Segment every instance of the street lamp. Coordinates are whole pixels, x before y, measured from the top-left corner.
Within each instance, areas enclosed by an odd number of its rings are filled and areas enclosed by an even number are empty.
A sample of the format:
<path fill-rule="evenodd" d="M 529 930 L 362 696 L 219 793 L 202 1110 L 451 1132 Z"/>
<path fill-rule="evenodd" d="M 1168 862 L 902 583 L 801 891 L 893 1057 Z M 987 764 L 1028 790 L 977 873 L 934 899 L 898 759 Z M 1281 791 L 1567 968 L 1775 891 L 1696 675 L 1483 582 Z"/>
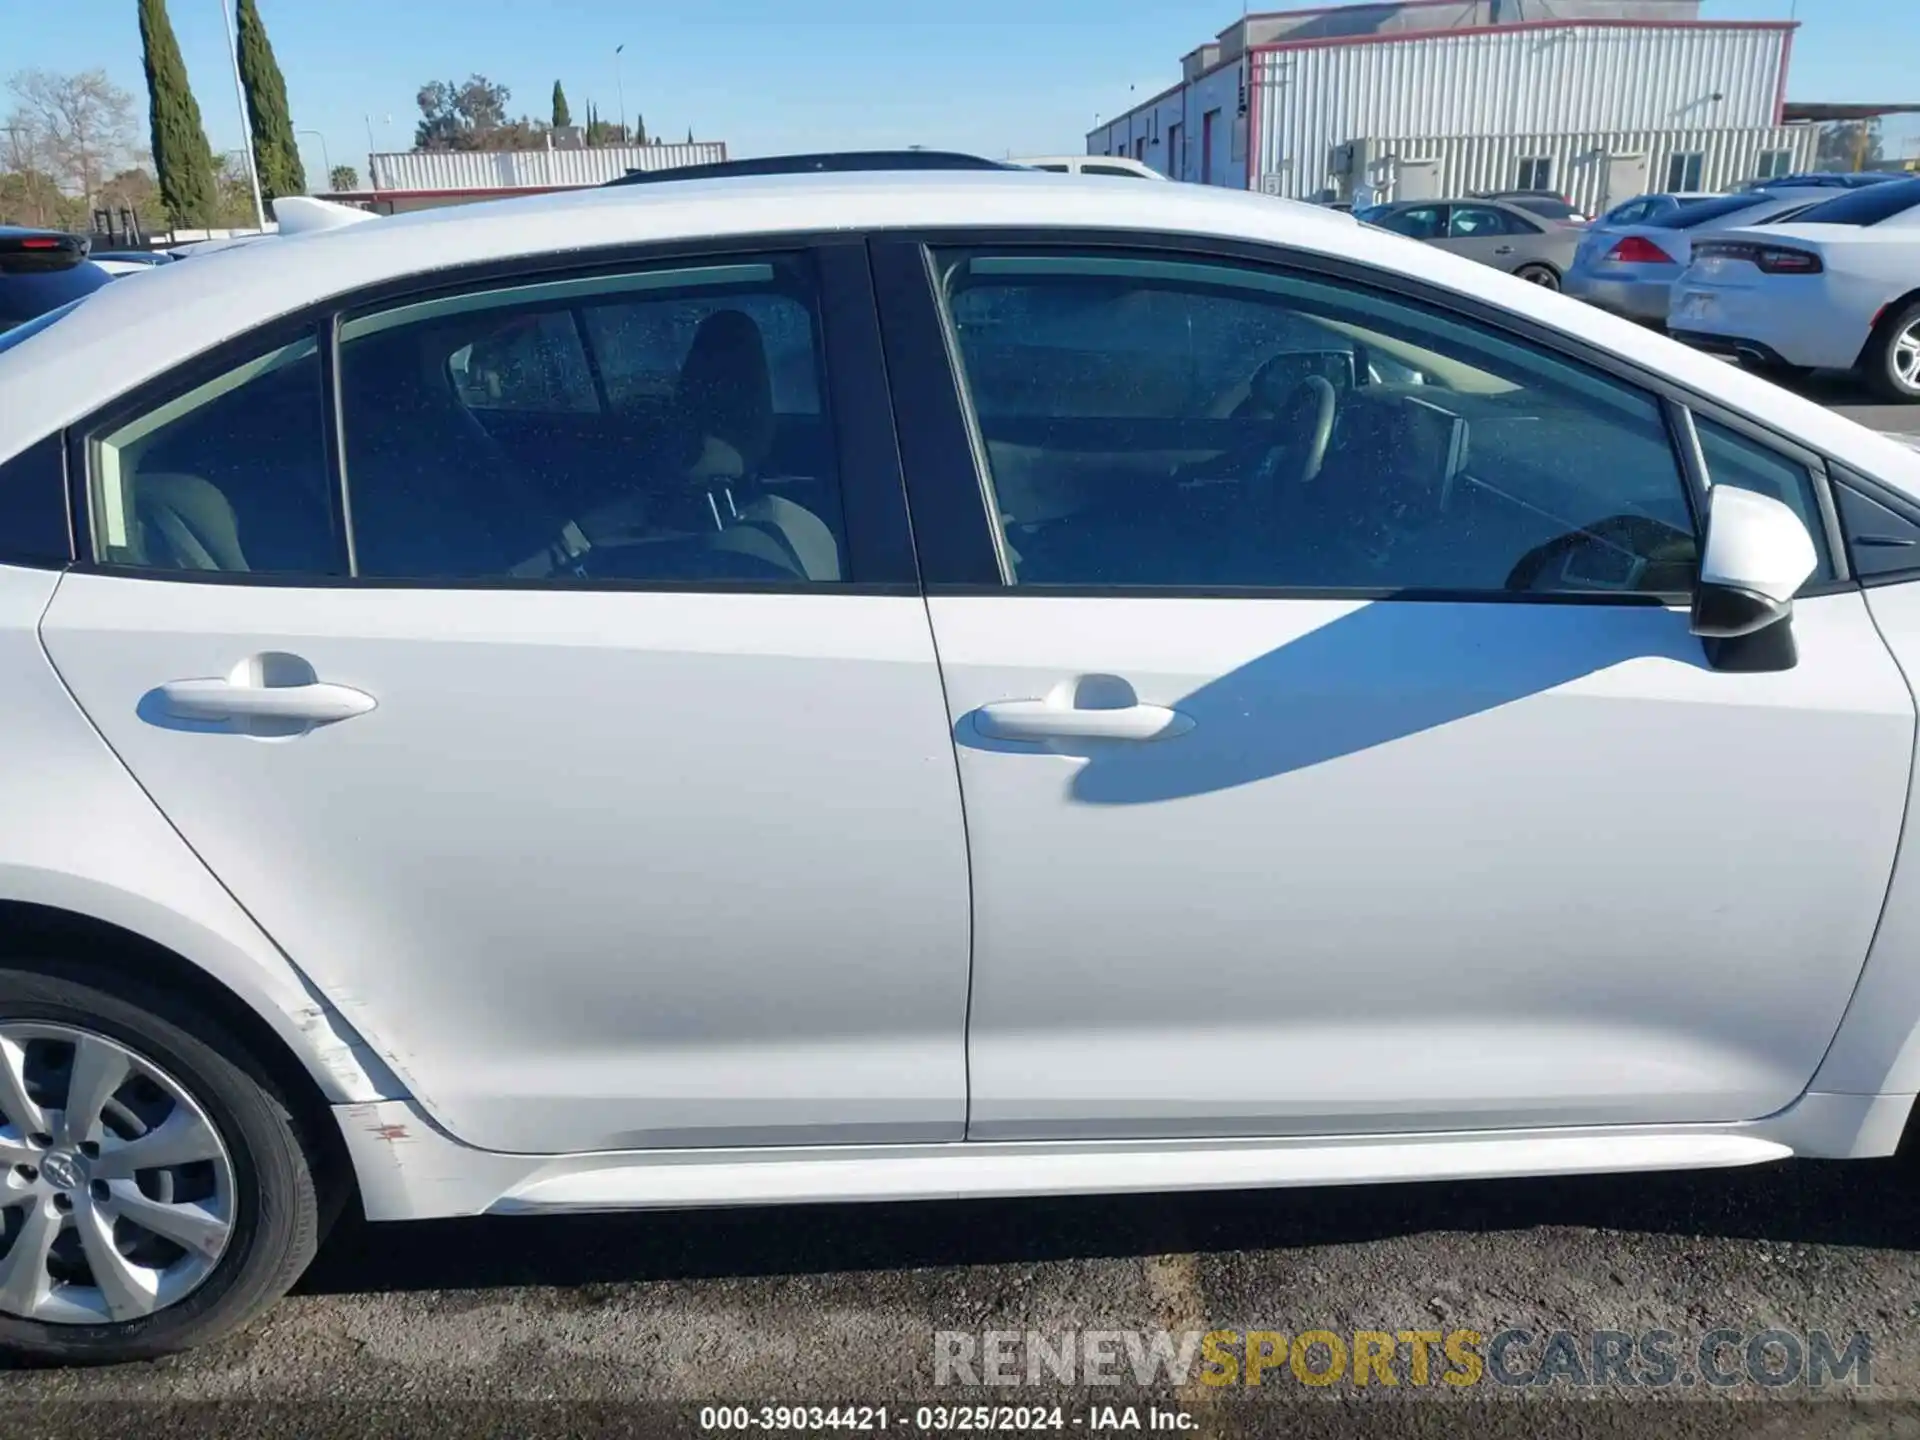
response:
<path fill-rule="evenodd" d="M 246 101 L 231 10 L 226 0 L 220 0 L 226 30 L 229 58 L 232 66 L 248 173 L 258 229 L 264 233 L 266 217 L 252 143 L 251 128 Z"/>
<path fill-rule="evenodd" d="M 318 140 L 322 151 L 323 165 L 327 173 L 327 187 L 332 188 L 332 169 L 327 145 L 323 134 L 316 129 L 306 128 L 296 129 L 296 135 L 313 135 Z"/>
<path fill-rule="evenodd" d="M 614 48 L 614 64 L 616 80 L 616 87 L 619 107 L 622 144 L 626 143 L 627 136 L 625 119 L 624 96 L 620 58 L 624 49 L 624 42 Z"/>

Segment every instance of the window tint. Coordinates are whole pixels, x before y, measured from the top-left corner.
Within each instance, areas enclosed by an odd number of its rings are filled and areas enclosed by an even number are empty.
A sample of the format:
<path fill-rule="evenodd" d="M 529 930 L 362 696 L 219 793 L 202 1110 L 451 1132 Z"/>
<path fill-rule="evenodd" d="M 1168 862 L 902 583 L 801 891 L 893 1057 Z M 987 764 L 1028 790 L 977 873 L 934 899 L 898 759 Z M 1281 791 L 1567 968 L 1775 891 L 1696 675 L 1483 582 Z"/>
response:
<path fill-rule="evenodd" d="M 1873 225 L 1900 215 L 1920 204 L 1920 179 L 1873 184 L 1848 191 L 1803 212 L 1795 223 L 1814 224 Z"/>
<path fill-rule="evenodd" d="M 1834 487 L 1839 520 L 1846 536 L 1854 573 L 1862 578 L 1911 571 L 1920 568 L 1920 522 L 1843 484 Z"/>
<path fill-rule="evenodd" d="M 1400 234 L 1423 240 L 1434 239 L 1445 233 L 1447 211 L 1445 206 L 1419 206 L 1370 217 L 1376 224 Z"/>
<path fill-rule="evenodd" d="M 136 417 L 90 438 L 90 506 L 95 556 L 102 562 L 160 570 L 328 574 L 338 570 L 318 348 L 308 337 L 248 361 Z"/>
<path fill-rule="evenodd" d="M 1620 225 L 1637 223 L 1654 213 L 1658 203 L 1651 200 L 1641 199 L 1628 202 L 1615 208 L 1606 215 L 1603 223 Z"/>
<path fill-rule="evenodd" d="M 1089 163 L 1082 167 L 1084 173 L 1131 178 L 1145 178 L 1133 170 L 1123 167 Z"/>
<path fill-rule="evenodd" d="M 549 282 L 454 296 L 350 318 L 341 327 L 342 425 L 358 574 L 376 578 L 577 578 L 637 581 L 836 581 L 841 579 L 841 505 L 833 437 L 823 406 L 815 286 L 805 257 L 784 257 Z"/>
<path fill-rule="evenodd" d="M 1765 494 L 1788 505 L 1806 526 L 1821 560 L 1811 580 L 1816 582 L 1833 578 L 1812 475 L 1804 465 L 1718 424 L 1697 416 L 1695 422 L 1709 481 Z"/>
<path fill-rule="evenodd" d="M 1687 230 L 1766 204 L 1764 197 L 1746 194 L 1689 203 L 1681 207 L 1676 214 L 1668 217 L 1664 222 L 1665 227 L 1677 230 Z"/>
<path fill-rule="evenodd" d="M 1504 212 L 1488 207 L 1456 205 L 1452 207 L 1449 233 L 1451 238 L 1481 238 L 1506 235 L 1515 232 L 1521 228 Z"/>
<path fill-rule="evenodd" d="M 938 263 L 1012 578 L 1020 585 L 1239 586 L 1597 593 L 1686 591 L 1696 553 L 1691 512 L 1658 402 L 1636 390 L 1504 335 L 1401 298 L 1333 281 L 1231 264 L 1114 254 L 944 252 Z"/>

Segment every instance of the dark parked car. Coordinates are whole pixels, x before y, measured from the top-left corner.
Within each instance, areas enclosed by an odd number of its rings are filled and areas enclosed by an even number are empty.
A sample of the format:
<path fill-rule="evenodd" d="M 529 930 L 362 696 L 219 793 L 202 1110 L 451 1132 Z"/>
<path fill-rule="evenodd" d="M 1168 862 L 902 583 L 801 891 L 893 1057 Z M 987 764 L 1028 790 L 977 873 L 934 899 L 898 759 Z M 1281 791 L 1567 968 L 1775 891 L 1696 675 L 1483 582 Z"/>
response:
<path fill-rule="evenodd" d="M 109 282 L 112 276 L 88 260 L 89 243 L 84 237 L 60 232 L 0 226 L 0 333 L 81 298 Z"/>

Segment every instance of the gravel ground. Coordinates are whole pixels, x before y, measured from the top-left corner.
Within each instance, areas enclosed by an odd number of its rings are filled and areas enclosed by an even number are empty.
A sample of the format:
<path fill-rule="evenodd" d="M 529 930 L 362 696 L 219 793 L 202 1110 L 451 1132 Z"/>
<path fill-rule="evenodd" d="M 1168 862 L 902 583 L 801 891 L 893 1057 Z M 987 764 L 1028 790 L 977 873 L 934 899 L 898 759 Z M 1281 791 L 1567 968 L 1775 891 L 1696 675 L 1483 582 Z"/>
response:
<path fill-rule="evenodd" d="M 889 1428 L 913 1430 L 919 1403 L 1062 1404 L 1062 1429 L 1099 1433 L 1131 1412 L 1144 1431 L 1155 1409 L 1207 1433 L 1905 1437 L 1920 1437 L 1920 1163 L 1804 1164 L 1705 1174 L 1172 1197 L 793 1209 L 552 1219 L 493 1219 L 375 1227 L 345 1221 L 297 1292 L 250 1331 L 187 1357 L 121 1369 L 0 1375 L 0 1434 L 572 1435 L 700 1430 L 703 1402 L 891 1406 Z M 1869 1336 L 1872 1385 L 1650 1389 L 1428 1385 L 1395 1387 L 1303 1386 L 1282 1365 L 1260 1387 L 975 1388 L 935 1384 L 936 1333 L 1124 1331 L 1504 1331 L 1676 1331 L 1683 1357 L 1700 1335 L 1718 1327 Z M 1844 383 L 1820 378 L 1808 390 L 1870 425 L 1920 434 L 1920 408 L 1865 407 Z M 1540 1354 L 1516 1348 L 1524 1371 Z"/>
<path fill-rule="evenodd" d="M 1206 1432 L 1438 1434 L 1920 1435 L 1920 1167 L 1905 1162 L 1791 1164 L 1695 1174 L 1172 1197 L 812 1208 L 541 1219 L 490 1219 L 375 1227 L 345 1221 L 298 1292 L 250 1331 L 192 1355 L 136 1367 L 5 1376 L 6 1431 L 50 1435 L 138 1426 L 141 1433 L 516 1434 L 698 1429 L 700 1402 L 844 1404 L 1055 1401 L 1092 1434 L 1088 1405 L 1148 1406 L 1188 1415 Z M 1717 1327 L 1868 1334 L 1872 1385 L 1768 1392 L 1750 1384 L 1707 1400 L 1701 1387 L 1609 1392 L 1441 1386 L 1385 1388 L 1308 1390 L 1280 1368 L 1256 1392 L 1240 1387 L 958 1390 L 935 1385 L 935 1332 L 1119 1330 L 1397 1330 L 1672 1331 L 1693 1338 Z"/>

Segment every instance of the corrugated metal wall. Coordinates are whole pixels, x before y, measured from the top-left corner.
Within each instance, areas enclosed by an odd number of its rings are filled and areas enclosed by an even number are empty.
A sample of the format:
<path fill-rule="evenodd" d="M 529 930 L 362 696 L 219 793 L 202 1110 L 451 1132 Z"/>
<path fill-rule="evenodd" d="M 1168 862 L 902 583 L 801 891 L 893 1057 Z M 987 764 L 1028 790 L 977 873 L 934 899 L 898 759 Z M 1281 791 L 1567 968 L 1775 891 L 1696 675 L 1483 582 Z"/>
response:
<path fill-rule="evenodd" d="M 372 183 L 375 190 L 439 191 L 565 187 L 586 187 L 605 183 L 635 169 L 652 171 L 725 161 L 725 142 L 498 152 L 420 151 L 370 155 Z"/>
<path fill-rule="evenodd" d="M 1400 42 L 1341 44 L 1257 52 L 1255 78 L 1260 132 L 1254 174 L 1281 176 L 1286 193 L 1311 193 L 1316 187 L 1286 180 L 1289 170 L 1323 175 L 1334 147 L 1352 139 L 1385 136 L 1445 137 L 1753 128 L 1775 124 L 1786 30 L 1757 28 L 1641 28 L 1576 26 L 1424 37 Z"/>
<path fill-rule="evenodd" d="M 1422 137 L 1375 140 L 1368 146 L 1375 176 L 1389 193 L 1374 192 L 1375 200 L 1391 199 L 1397 164 L 1427 161 L 1435 163 L 1437 195 L 1450 196 L 1516 186 L 1522 159 L 1545 158 L 1552 160 L 1551 187 L 1567 195 L 1574 205 L 1590 214 L 1632 195 L 1608 195 L 1608 182 L 1613 160 L 1637 155 L 1645 158 L 1644 182 L 1632 187 L 1633 193 L 1668 189 L 1668 165 L 1672 155 L 1701 155 L 1700 190 L 1724 190 L 1759 176 L 1762 154 L 1771 151 L 1788 152 L 1790 170 L 1811 169 L 1817 137 L 1812 126 L 1592 133 L 1584 135 L 1507 135 L 1444 138 Z M 1269 192 L 1314 199 L 1319 185 L 1297 191 L 1268 186 Z"/>

